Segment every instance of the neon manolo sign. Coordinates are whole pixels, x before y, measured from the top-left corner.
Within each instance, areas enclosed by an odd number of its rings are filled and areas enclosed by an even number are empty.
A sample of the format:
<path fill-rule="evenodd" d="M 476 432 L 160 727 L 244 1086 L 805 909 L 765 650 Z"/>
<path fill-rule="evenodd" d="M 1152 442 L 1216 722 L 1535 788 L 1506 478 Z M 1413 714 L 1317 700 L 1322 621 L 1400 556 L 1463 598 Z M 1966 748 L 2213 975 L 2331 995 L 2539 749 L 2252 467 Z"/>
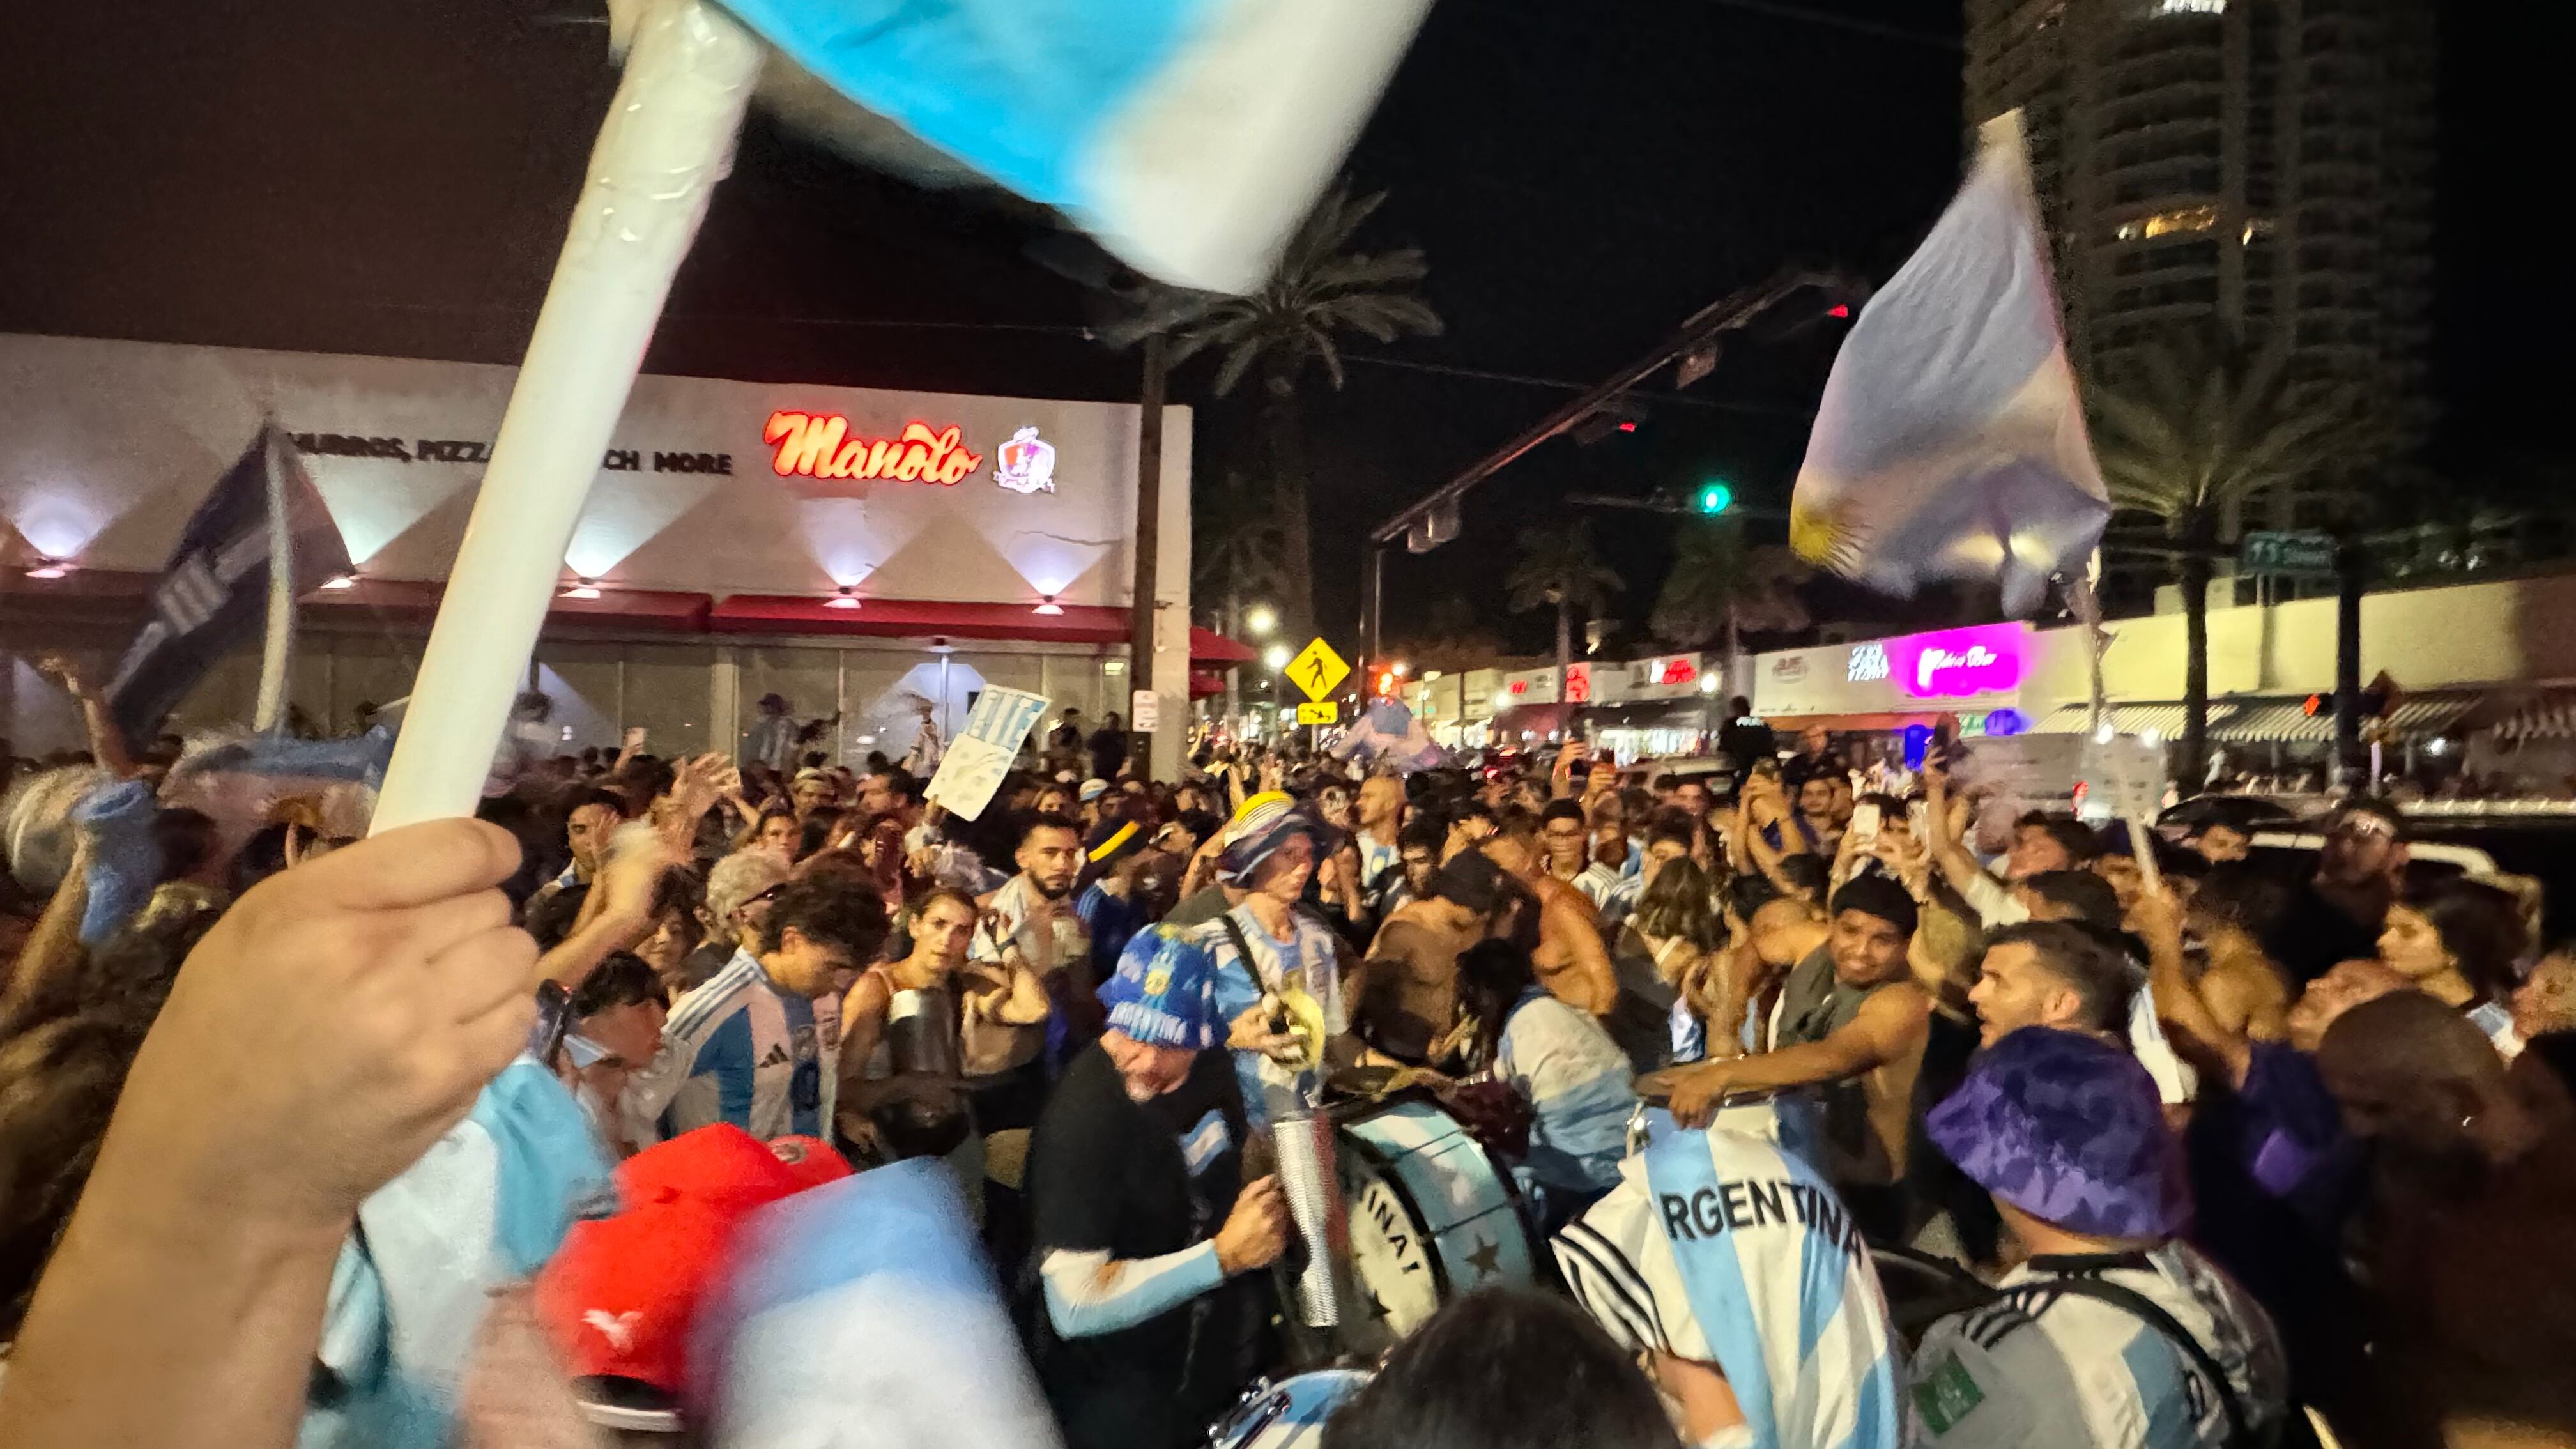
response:
<path fill-rule="evenodd" d="M 954 424 L 936 431 L 922 421 L 907 422 L 897 437 L 873 440 L 852 435 L 846 418 L 837 414 L 815 415 L 789 410 L 773 411 L 763 428 L 763 439 L 777 448 L 772 466 L 777 475 L 837 479 L 888 479 L 954 486 L 981 467 L 984 459 L 962 445 L 962 429 Z"/>

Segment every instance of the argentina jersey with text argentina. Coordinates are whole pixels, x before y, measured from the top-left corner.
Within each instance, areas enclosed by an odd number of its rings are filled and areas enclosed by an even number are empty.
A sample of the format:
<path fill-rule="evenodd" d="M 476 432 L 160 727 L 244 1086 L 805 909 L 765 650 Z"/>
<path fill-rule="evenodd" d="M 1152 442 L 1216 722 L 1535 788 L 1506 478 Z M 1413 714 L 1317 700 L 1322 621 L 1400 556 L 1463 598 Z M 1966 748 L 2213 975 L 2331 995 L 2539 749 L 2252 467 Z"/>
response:
<path fill-rule="evenodd" d="M 1724 1374 L 1746 1417 L 1745 1429 L 1703 1443 L 1777 1449 L 1897 1449 L 1905 1436 L 1897 1360 L 1878 1277 L 1858 1228 L 1831 1188 L 1804 1162 L 1755 1137 L 1725 1130 L 1678 1131 L 1660 1114 L 1652 1144 L 1622 1163 L 1620 1184 L 1560 1234 L 1553 1245 L 1567 1281 L 1588 1312 L 1625 1345 L 1713 1364 Z"/>

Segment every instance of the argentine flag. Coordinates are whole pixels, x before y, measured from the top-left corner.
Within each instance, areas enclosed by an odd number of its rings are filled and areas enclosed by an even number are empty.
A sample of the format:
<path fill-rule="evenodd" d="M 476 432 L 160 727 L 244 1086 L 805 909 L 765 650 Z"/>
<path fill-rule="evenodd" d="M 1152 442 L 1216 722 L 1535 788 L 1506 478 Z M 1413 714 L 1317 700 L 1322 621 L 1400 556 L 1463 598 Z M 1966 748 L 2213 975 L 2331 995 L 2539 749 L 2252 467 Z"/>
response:
<path fill-rule="evenodd" d="M 1882 1290 L 1860 1232 L 1830 1188 L 1803 1162 L 1754 1137 L 1722 1130 L 1678 1132 L 1665 1120 L 1648 1147 L 1622 1164 L 1622 1182 L 1554 1239 L 1555 1253 L 1567 1283 L 1587 1311 L 1623 1345 L 1717 1365 L 1747 1417 L 1746 1431 L 1705 1442 L 1767 1449 L 1898 1449 L 1905 1437 L 1895 1355 Z"/>
<path fill-rule="evenodd" d="M 2051 279 L 2017 111 L 1986 125 L 1970 179 L 1914 255 L 1863 309 L 1831 370 L 1792 497 L 1791 543 L 1802 557 L 1888 593 L 1909 597 L 1927 580 L 1952 579 L 1995 581 L 2010 615 L 2026 615 L 2040 602 L 2048 575 L 2080 564 L 2097 546 L 2111 510 L 2086 432 Z"/>
<path fill-rule="evenodd" d="M 887 1449 L 1054 1449 L 1061 1440 L 981 1247 L 964 1197 L 940 1160 L 914 1158 L 807 1190 L 761 1208 L 747 1223 L 728 1260 L 728 1279 L 694 1327 L 691 1362 L 710 1367 L 698 1397 L 709 1446 L 724 1449 L 861 1444 Z"/>
<path fill-rule="evenodd" d="M 1336 171 L 1428 9 L 1430 0 L 725 0 L 727 9 L 834 90 L 939 152 L 1025 197 L 1060 210 L 1131 265 L 1166 282 L 1212 291 L 1248 293 L 1267 281 L 1282 247 Z"/>

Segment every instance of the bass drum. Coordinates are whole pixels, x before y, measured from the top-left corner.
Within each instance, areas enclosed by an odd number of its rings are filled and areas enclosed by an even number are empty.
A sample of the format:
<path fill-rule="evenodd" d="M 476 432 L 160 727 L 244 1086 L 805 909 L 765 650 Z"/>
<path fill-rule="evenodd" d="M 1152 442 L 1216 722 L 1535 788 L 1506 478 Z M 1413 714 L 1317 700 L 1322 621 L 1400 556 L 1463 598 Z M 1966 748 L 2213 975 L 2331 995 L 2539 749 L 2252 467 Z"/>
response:
<path fill-rule="evenodd" d="M 1409 1097 L 1381 1103 L 1339 1124 L 1338 1170 L 1348 1210 L 1354 1290 L 1338 1338 L 1346 1351 L 1373 1356 L 1418 1327 L 1449 1301 L 1481 1287 L 1532 1285 L 1533 1250 L 1516 1192 L 1479 1143 L 1435 1102 Z"/>
<path fill-rule="evenodd" d="M 1265 1380 L 1246 1395 L 1241 1403 L 1211 1429 L 1210 1449 L 1315 1449 L 1320 1444 L 1324 1422 L 1334 1410 L 1360 1390 L 1374 1375 L 1368 1370 L 1327 1367 L 1274 1382 Z"/>

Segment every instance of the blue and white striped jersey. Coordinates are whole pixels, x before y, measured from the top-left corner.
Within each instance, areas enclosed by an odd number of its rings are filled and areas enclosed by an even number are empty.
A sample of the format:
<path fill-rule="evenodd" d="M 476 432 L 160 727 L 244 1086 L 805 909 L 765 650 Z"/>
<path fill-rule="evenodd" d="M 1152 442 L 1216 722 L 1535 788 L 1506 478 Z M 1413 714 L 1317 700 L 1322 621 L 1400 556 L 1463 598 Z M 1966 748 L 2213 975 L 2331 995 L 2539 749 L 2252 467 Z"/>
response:
<path fill-rule="evenodd" d="M 1575 877 L 1572 883 L 1597 909 L 1605 935 L 1614 935 L 1634 911 L 1642 890 L 1643 876 L 1596 861 Z"/>
<path fill-rule="evenodd" d="M 1244 1012 L 1260 1004 L 1263 995 L 1295 984 L 1312 996 L 1321 1009 L 1328 1035 L 1341 1035 L 1351 1028 L 1341 993 L 1338 939 L 1327 925 L 1300 910 L 1290 910 L 1291 939 L 1283 942 L 1270 935 L 1248 902 L 1234 907 L 1222 918 L 1196 928 L 1198 941 L 1212 952 L 1218 967 L 1210 987 L 1221 1030 Z M 1243 1102 L 1253 1127 L 1267 1125 L 1264 1083 L 1308 1096 L 1315 1073 L 1293 1073 L 1255 1052 L 1236 1052 L 1235 1059 Z M 1249 962 L 1237 944 L 1238 937 L 1251 955 Z"/>
<path fill-rule="evenodd" d="M 1501 1035 L 1491 1072 L 1532 1104 L 1534 1116 L 1526 1168 L 1537 1180 L 1587 1193 L 1615 1187 L 1626 1150 L 1626 1124 L 1637 1103 L 1630 1060 L 1593 1016 L 1536 990 L 1515 1006 Z"/>
<path fill-rule="evenodd" d="M 2286 1413 L 2286 1367 L 2269 1319 L 2248 1294 L 2193 1249 L 2176 1241 L 2139 1255 L 2036 1259 L 2002 1278 L 1997 1299 L 1933 1324 L 1913 1358 L 1911 1391 L 1922 1444 L 1943 1449 L 2059 1449 L 2223 1449 L 2230 1431 L 2222 1400 L 2185 1349 L 2139 1315 L 2097 1299 L 2052 1292 L 2051 1283 L 2067 1277 L 2093 1277 L 2138 1292 L 2166 1312 L 2204 1348 L 2227 1376 L 2259 1441 Z"/>
<path fill-rule="evenodd" d="M 1810 1166 L 1759 1138 L 1723 1130 L 1676 1132 L 1667 1121 L 1647 1148 L 1622 1164 L 1620 1184 L 1554 1239 L 1556 1257 L 1577 1300 L 1622 1344 L 1715 1365 L 1725 1376 L 1747 1420 L 1743 1431 L 1714 1440 L 1772 1449 L 1896 1449 L 1905 1439 L 1905 1410 L 1883 1294 L 1867 1246 L 1839 1199 Z"/>
<path fill-rule="evenodd" d="M 764 1140 L 789 1134 L 820 1135 L 824 1126 L 820 1039 L 812 1001 L 778 988 L 750 952 L 738 950 L 725 969 L 677 1002 L 664 1028 L 662 1052 L 629 1092 L 640 1089 L 662 1098 L 661 1133 L 666 1138 L 720 1121 L 733 1124 Z"/>

